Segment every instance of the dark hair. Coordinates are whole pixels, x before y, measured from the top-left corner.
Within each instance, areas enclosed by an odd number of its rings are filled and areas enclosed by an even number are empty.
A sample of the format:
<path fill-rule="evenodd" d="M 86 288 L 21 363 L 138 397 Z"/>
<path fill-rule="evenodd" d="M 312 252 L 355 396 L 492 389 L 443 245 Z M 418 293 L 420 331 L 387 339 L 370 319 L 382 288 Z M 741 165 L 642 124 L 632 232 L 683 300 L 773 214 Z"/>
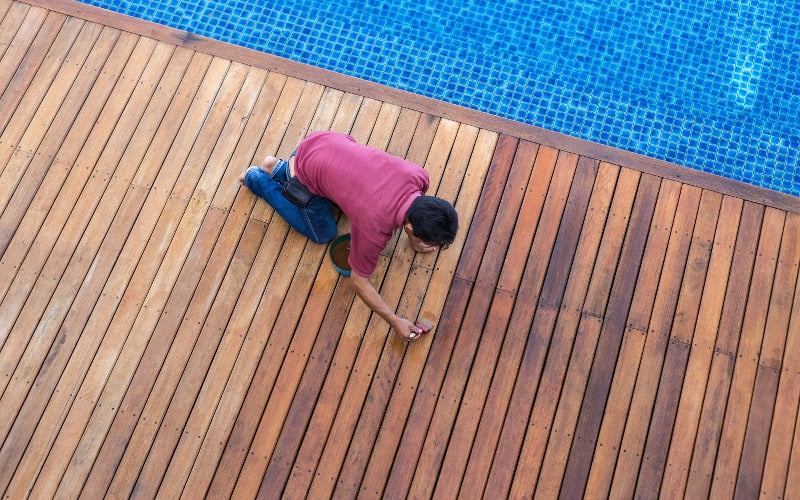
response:
<path fill-rule="evenodd" d="M 458 216 L 453 206 L 446 200 L 435 197 L 422 195 L 416 198 L 411 204 L 406 214 L 406 218 L 413 228 L 413 234 L 424 242 L 433 245 L 447 247 L 454 241 L 458 228 Z"/>

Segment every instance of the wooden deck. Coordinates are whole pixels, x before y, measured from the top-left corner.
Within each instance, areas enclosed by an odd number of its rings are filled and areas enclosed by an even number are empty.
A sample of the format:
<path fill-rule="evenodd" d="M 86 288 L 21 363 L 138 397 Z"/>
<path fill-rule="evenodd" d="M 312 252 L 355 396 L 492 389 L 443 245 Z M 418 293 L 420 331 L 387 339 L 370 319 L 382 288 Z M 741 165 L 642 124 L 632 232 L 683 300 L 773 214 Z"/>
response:
<path fill-rule="evenodd" d="M 800 494 L 800 285 L 800 199 L 775 193 L 121 16 L 66 0 L 0 1 L 0 489 L 6 497 L 212 498 L 291 497 L 532 497 L 797 498 Z M 267 154 L 286 156 L 309 130 L 335 129 L 423 165 L 431 175 L 431 192 L 454 201 L 464 226 L 453 248 L 435 255 L 414 255 L 403 236 L 386 248 L 373 281 L 387 302 L 407 317 L 436 317 L 435 334 L 405 345 L 363 304 L 327 262 L 326 247 L 308 243 L 235 181 L 241 171 Z"/>

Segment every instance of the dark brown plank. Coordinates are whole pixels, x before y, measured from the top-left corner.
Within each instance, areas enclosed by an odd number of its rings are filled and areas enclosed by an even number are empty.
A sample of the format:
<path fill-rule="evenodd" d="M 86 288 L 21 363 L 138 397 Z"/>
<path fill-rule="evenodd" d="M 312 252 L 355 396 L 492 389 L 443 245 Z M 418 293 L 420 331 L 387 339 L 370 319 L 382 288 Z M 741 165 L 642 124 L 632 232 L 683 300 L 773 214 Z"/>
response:
<path fill-rule="evenodd" d="M 769 295 L 763 292 L 772 288 L 785 220 L 785 213 L 772 209 L 767 209 L 764 215 L 753 274 L 750 285 L 742 332 L 739 342 L 736 361 L 721 434 L 719 448 L 727 451 L 717 455 L 714 470 L 714 476 L 711 487 L 711 496 L 733 497 L 742 454 L 748 416 L 751 406 L 760 350 L 765 329 L 769 305 Z"/>
<path fill-rule="evenodd" d="M 626 330 L 614 376 L 606 410 L 599 434 L 592 465 L 587 483 L 586 494 L 595 497 L 604 497 L 608 496 L 620 445 L 629 414 L 637 374 L 640 368 L 643 352 L 661 278 L 661 272 L 639 273 L 638 281 L 627 322 Z M 661 186 L 642 263 L 642 269 L 664 269 L 665 261 L 681 192 L 680 184 L 666 180 Z"/>
<path fill-rule="evenodd" d="M 387 439 L 384 429 L 398 428 L 404 424 L 403 415 L 407 415 L 412 404 L 414 392 L 405 389 L 408 383 L 419 379 L 419 372 L 400 379 L 399 370 L 417 356 L 419 364 L 432 344 L 430 336 L 410 346 L 381 326 L 379 338 L 386 338 L 379 355 L 372 377 L 337 484 L 337 490 L 347 495 L 359 488 L 363 491 L 373 491 L 382 488 L 389 473 L 398 442 L 396 433 Z M 440 313 L 447 291 L 446 284 L 452 280 L 457 261 L 453 258 L 454 254 L 444 253 L 444 260 L 436 265 L 447 265 L 451 272 L 437 274 L 437 282 L 432 283 L 434 264 L 430 255 L 415 255 L 407 244 L 401 244 L 395 251 L 395 262 L 391 267 L 402 266 L 401 276 L 408 275 L 406 284 L 391 281 L 387 283 L 398 290 L 390 296 L 396 296 L 400 313 L 413 318 L 418 317 L 422 309 L 426 307 L 434 320 Z M 468 170 L 470 153 L 475 149 L 478 133 L 476 127 L 458 126 L 450 147 L 436 147 L 437 139 L 424 165 L 431 170 L 432 183 L 437 184 L 436 195 L 454 199 L 458 208 L 458 201 L 479 189 L 484 176 L 478 176 L 473 184 L 465 187 L 465 194 L 459 193 L 459 185 L 451 182 Z M 466 209 L 461 224 L 466 225 L 473 221 L 474 203 L 462 204 Z M 463 172 L 448 178 L 447 182 L 440 184 L 444 172 Z M 401 302 L 400 289 L 409 296 L 410 303 Z M 440 324 L 433 333 L 444 334 L 448 333 Z M 464 238 L 458 238 L 456 253 L 462 248 Z M 378 355 L 378 350 L 368 351 L 372 359 Z M 411 274 L 405 270 L 406 263 L 412 263 Z M 394 425 L 386 423 L 385 418 L 394 421 Z M 450 144 L 450 140 L 444 139 L 443 144 Z M 428 291 L 428 282 L 433 286 Z M 380 320 L 373 315 L 373 321 Z M 386 408 L 392 404 L 392 411 Z M 368 331 L 365 335 L 375 335 Z M 388 285 L 385 281 L 382 290 Z"/>
<path fill-rule="evenodd" d="M 741 496 L 759 495 L 762 490 L 761 486 L 777 395 L 792 306 L 800 261 L 800 219 L 795 216 L 786 219 L 772 290 L 768 314 L 753 391 L 752 410 L 749 414 L 742 453 L 741 464 L 748 464 L 740 469 L 734 494 Z"/>
<path fill-rule="evenodd" d="M 707 497 L 710 491 L 714 461 L 718 451 L 720 435 L 733 372 L 736 352 L 740 336 L 749 286 L 754 264 L 760 229 L 763 218 L 763 206 L 746 202 L 743 208 L 731 270 L 715 348 L 711 365 L 703 407 L 693 451 L 686 488 L 686 497 Z"/>
<path fill-rule="evenodd" d="M 577 245 L 597 173 L 598 166 L 596 162 L 585 158 L 579 158 L 566 202 L 545 275 L 533 323 L 529 329 L 527 344 L 521 362 L 518 381 L 511 396 L 508 415 L 530 415 L 535 393 L 543 368 L 547 348 L 551 341 L 556 315 L 563 297 L 567 279 Z M 516 461 L 522 448 L 526 426 L 506 418 L 493 468 L 494 472 L 498 467 L 498 458 L 502 461 L 512 460 Z"/>
<path fill-rule="evenodd" d="M 662 491 L 671 491 L 683 497 L 689 470 L 683 465 L 691 462 L 692 454 L 704 398 L 726 291 L 727 279 L 730 274 L 736 238 L 741 216 L 742 200 L 724 196 L 720 210 L 720 214 L 699 309 L 697 322 L 692 338 L 692 344 L 681 391 L 677 414 L 674 426 L 678 432 L 673 433 L 661 486 Z"/>
<path fill-rule="evenodd" d="M 676 310 L 669 344 L 667 349 L 645 446 L 643 452 L 641 467 L 636 487 L 637 494 L 658 491 L 661 483 L 671 435 L 674 429 L 679 400 L 689 356 L 693 332 L 697 322 L 704 283 L 706 279 L 722 198 L 716 193 L 704 191 L 701 199 L 686 268 Z"/>
<path fill-rule="evenodd" d="M 507 330 L 526 264 L 545 203 L 559 152 L 551 148 L 539 147 L 519 217 L 526 224 L 516 224 L 504 266 L 498 282 L 498 288 L 486 322 L 485 332 L 488 338 L 496 336 L 501 343 L 494 347 L 502 352 L 506 342 Z M 504 370 L 511 370 L 510 363 L 498 363 L 491 384 L 485 388 L 486 394 L 480 408 L 479 422 L 470 421 L 473 415 L 459 413 L 454 429 L 455 439 L 461 439 L 460 433 L 474 433 L 474 441 L 460 487 L 466 491 L 483 491 L 493 456 L 497 438 L 503 418 L 492 410 L 484 411 L 487 406 L 495 408 L 491 401 L 503 398 L 507 401 L 508 396 L 497 397 L 499 387 L 507 387 L 499 394 L 510 394 L 513 383 L 510 376 L 503 375 Z M 472 390 L 481 391 L 486 381 L 473 376 L 469 383 L 478 388 L 474 389 L 468 384 L 468 395 Z M 480 354 L 492 358 L 505 356 L 492 352 L 491 346 L 482 350 Z M 495 424 L 491 431 L 487 429 L 490 421 Z"/>
<path fill-rule="evenodd" d="M 605 308 L 615 269 L 618 261 L 640 180 L 640 173 L 627 169 L 620 169 L 611 206 L 607 214 L 603 235 L 598 250 L 597 259 L 582 306 L 579 310 L 580 318 L 557 409 L 549 428 L 541 431 L 549 434 L 540 474 L 539 483 L 546 485 L 550 481 L 559 482 L 568 456 L 583 397 L 595 347 L 600 331 L 602 312 Z M 555 466 L 559 467 L 559 471 L 549 471 Z"/>
<path fill-rule="evenodd" d="M 628 419 L 622 438 L 610 488 L 611 495 L 632 496 L 634 490 L 646 439 L 668 343 L 691 242 L 701 196 L 701 190 L 683 185 L 671 233 L 669 246 L 666 254 L 650 321 L 648 333 L 643 352 L 629 413 L 637 417 Z"/>
<path fill-rule="evenodd" d="M 619 176 L 619 168 L 605 163 L 600 165 L 573 262 L 572 261 L 568 282 L 565 276 L 556 278 L 554 283 L 545 282 L 545 290 L 565 286 L 563 300 L 559 302 L 542 297 L 537 313 L 555 323 L 546 327 L 552 329 L 550 344 L 540 377 L 540 383 L 533 399 L 533 405 L 511 489 L 511 495 L 532 495 L 543 469 L 541 469 L 561 391 L 580 320 L 580 313 L 584 304 L 606 222 Z M 552 312 L 557 312 L 558 316 L 553 321 Z M 562 252 L 557 246 L 554 251 Z M 558 284 L 563 280 L 565 285 Z"/>
<path fill-rule="evenodd" d="M 796 285 L 787 336 L 775 407 L 772 422 L 761 488 L 769 496 L 790 496 L 793 484 L 788 484 L 790 475 L 789 467 L 792 453 L 792 441 L 786 437 L 794 434 L 794 428 L 798 419 L 798 403 L 800 396 L 798 349 L 800 312 L 800 296 Z M 787 229 L 797 232 L 798 214 L 788 214 L 787 219 Z M 797 262 L 793 271 L 797 273 Z"/>
<path fill-rule="evenodd" d="M 433 337 L 431 352 L 407 421 L 414 422 L 414 426 L 406 426 L 395 457 L 395 464 L 388 478 L 384 493 L 391 496 L 405 496 L 415 473 L 415 465 L 423 446 L 425 438 L 424 431 L 430 423 L 441 388 L 445 378 L 448 362 L 457 340 L 455 335 L 441 333 L 458 331 L 468 304 L 468 292 L 447 299 L 442 317 L 437 328 L 440 334 Z M 469 257 L 460 261 L 453 280 L 456 290 L 462 286 L 472 290 L 477 279 L 483 253 L 489 244 L 491 230 L 519 141 L 502 135 L 498 140 L 497 146 L 468 234 L 462 255 Z"/>
<path fill-rule="evenodd" d="M 485 320 L 492 302 L 515 226 L 516 219 L 509 215 L 519 213 L 534 161 L 536 150 L 521 144 L 516 152 L 500 203 L 481 267 L 469 302 L 440 393 L 440 401 L 434 410 L 420 456 L 416 462 L 416 471 L 409 492 L 412 496 L 428 496 L 433 492 L 459 406 L 451 403 L 462 399 L 467 379 L 469 378 L 474 358 L 479 347 Z M 467 454 L 469 442 L 453 441 L 453 447 L 468 446 L 460 452 Z M 491 374 L 492 366 L 488 364 L 487 369 Z"/>
<path fill-rule="evenodd" d="M 542 208 L 545 190 L 549 183 L 555 164 L 555 156 L 551 151 L 540 153 L 538 146 L 523 141 L 519 148 L 513 169 L 521 169 L 524 164 L 532 170 L 525 183 L 520 185 L 525 194 L 518 210 L 519 215 L 512 234 L 494 296 L 483 327 L 483 333 L 455 420 L 450 438 L 451 445 L 446 450 L 434 493 L 438 496 L 455 496 L 460 488 L 470 456 L 485 401 L 490 388 L 493 374 L 499 362 L 498 357 L 500 352 L 519 283 Z"/>
<path fill-rule="evenodd" d="M 597 442 L 603 412 L 610 389 L 611 379 L 624 332 L 624 326 L 632 299 L 637 275 L 633 270 L 639 269 L 657 197 L 660 179 L 647 175 L 642 178 L 631 215 L 630 227 L 620 254 L 618 271 L 614 279 L 596 351 L 575 433 L 575 437 L 564 474 L 562 494 L 568 496 L 575 494 L 581 495 L 586 485 L 592 455 Z"/>

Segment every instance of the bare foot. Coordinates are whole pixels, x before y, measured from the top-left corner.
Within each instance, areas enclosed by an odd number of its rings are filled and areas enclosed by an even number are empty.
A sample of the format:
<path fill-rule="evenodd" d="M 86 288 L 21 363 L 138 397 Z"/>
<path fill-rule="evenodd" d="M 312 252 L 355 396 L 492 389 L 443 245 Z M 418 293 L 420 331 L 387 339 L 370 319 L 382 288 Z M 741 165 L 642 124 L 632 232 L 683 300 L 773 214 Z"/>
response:
<path fill-rule="evenodd" d="M 269 175 L 271 175 L 273 169 L 277 163 L 278 159 L 272 156 L 267 156 L 262 163 L 260 167 L 263 171 Z M 244 182 L 247 170 L 240 175 L 238 179 L 241 185 L 245 186 Z"/>
<path fill-rule="evenodd" d="M 273 168 L 278 164 L 278 158 L 271 156 L 267 156 L 262 163 L 261 167 L 264 172 L 271 176 Z"/>

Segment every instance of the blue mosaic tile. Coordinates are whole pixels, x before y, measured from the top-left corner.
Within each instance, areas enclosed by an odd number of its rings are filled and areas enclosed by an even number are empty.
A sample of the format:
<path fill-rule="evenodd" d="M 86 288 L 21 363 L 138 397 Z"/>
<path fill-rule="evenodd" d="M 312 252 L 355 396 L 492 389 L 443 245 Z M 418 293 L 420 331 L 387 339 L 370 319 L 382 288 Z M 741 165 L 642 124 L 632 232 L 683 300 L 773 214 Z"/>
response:
<path fill-rule="evenodd" d="M 779 191 L 800 196 L 800 172 L 797 152 L 800 140 L 800 1 L 752 0 L 660 0 L 544 0 L 533 2 L 518 0 L 340 0 L 335 2 L 227 0 L 86 0 L 93 5 L 467 107 Z"/>

